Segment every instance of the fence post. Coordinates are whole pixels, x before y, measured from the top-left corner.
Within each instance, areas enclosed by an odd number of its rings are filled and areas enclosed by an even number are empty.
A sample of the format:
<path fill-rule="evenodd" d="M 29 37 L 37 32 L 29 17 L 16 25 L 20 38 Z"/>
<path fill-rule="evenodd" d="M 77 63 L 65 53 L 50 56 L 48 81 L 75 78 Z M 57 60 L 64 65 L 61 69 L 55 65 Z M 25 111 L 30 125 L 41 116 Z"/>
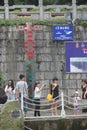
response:
<path fill-rule="evenodd" d="M 64 103 L 64 95 L 62 91 L 61 94 L 61 103 L 62 107 L 61 112 L 61 116 L 65 116 Z"/>
<path fill-rule="evenodd" d="M 43 0 L 39 0 L 39 6 L 40 16 L 40 20 L 43 20 L 44 16 L 43 7 Z"/>
<path fill-rule="evenodd" d="M 9 19 L 9 9 L 8 0 L 4 0 L 5 13 L 5 19 Z"/>
<path fill-rule="evenodd" d="M 23 93 L 21 93 L 21 109 L 24 115 L 23 103 Z"/>

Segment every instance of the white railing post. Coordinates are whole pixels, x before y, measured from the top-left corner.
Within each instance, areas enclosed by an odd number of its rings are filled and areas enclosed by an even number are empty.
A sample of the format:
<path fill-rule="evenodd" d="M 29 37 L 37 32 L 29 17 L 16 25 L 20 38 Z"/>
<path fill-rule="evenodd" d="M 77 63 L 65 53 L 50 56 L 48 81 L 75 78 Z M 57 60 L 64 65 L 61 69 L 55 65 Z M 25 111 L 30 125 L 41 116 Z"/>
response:
<path fill-rule="evenodd" d="M 5 14 L 5 18 L 6 20 L 9 19 L 9 9 L 8 0 L 4 0 L 4 4 Z"/>
<path fill-rule="evenodd" d="M 77 11 L 76 0 L 72 0 L 72 10 L 73 20 L 76 20 L 77 16 Z"/>
<path fill-rule="evenodd" d="M 61 116 L 65 116 L 64 103 L 64 95 L 62 91 L 61 94 L 61 103 L 62 107 L 61 112 Z"/>
<path fill-rule="evenodd" d="M 39 1 L 39 6 L 40 16 L 40 20 L 43 20 L 44 16 L 43 7 L 43 0 L 39 0 L 38 3 Z"/>
<path fill-rule="evenodd" d="M 21 92 L 21 109 L 24 114 L 23 103 L 23 94 Z"/>

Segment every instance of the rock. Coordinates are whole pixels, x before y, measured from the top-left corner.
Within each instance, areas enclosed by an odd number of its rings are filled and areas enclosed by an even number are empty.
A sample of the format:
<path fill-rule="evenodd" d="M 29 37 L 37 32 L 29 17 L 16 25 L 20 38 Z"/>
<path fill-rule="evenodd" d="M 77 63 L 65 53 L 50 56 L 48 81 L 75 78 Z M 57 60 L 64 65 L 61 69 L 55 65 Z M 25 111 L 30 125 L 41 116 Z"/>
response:
<path fill-rule="evenodd" d="M 2 109 L 0 113 L 0 130 L 24 130 L 24 121 L 22 111 L 20 109 L 20 105 L 19 107 L 18 101 L 9 101 L 4 104 Z"/>
<path fill-rule="evenodd" d="M 7 97 L 3 88 L 0 88 L 0 104 L 4 104 L 7 100 Z"/>

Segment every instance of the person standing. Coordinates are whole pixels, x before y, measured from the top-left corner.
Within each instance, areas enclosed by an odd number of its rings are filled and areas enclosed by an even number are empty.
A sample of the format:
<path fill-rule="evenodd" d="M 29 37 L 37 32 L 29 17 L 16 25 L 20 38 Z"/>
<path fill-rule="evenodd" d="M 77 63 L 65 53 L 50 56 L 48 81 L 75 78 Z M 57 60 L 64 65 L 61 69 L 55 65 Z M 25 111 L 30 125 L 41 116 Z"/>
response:
<path fill-rule="evenodd" d="M 87 82 L 86 80 L 82 80 L 81 91 L 82 89 L 82 99 L 84 99 L 84 95 L 86 90 Z"/>
<path fill-rule="evenodd" d="M 1 88 L 0 86 L 0 113 L 3 107 L 3 103 L 4 105 L 7 101 L 7 96 L 5 92 L 4 88 Z"/>
<path fill-rule="evenodd" d="M 74 102 L 73 101 L 74 111 L 74 115 L 80 114 L 79 113 L 79 106 L 78 101 L 82 99 L 79 97 L 79 94 L 77 90 L 74 94 L 73 100 Z"/>
<path fill-rule="evenodd" d="M 24 109 L 25 117 L 28 110 L 28 103 L 27 102 L 29 98 L 28 93 L 28 86 L 26 81 L 25 80 L 25 76 L 21 74 L 20 73 L 19 79 L 21 80 L 17 82 L 16 87 L 16 91 L 15 89 L 16 95 L 16 99 L 18 99 L 20 104 L 21 104 L 21 95 L 23 95 L 23 99 L 24 103 L 23 106 L 24 104 Z"/>
<path fill-rule="evenodd" d="M 52 83 L 50 88 L 50 92 L 53 96 L 53 100 L 52 104 L 51 108 L 52 106 L 52 115 L 57 115 L 57 102 L 59 98 L 58 95 L 59 97 L 59 90 L 58 79 L 56 77 L 53 79 L 53 83 Z"/>
<path fill-rule="evenodd" d="M 41 92 L 43 88 L 44 85 L 41 85 L 40 82 L 36 82 L 34 88 L 34 101 L 35 105 L 34 116 L 40 116 L 40 102 Z"/>
<path fill-rule="evenodd" d="M 5 88 L 5 92 L 7 96 L 7 99 L 10 100 L 15 100 L 15 95 L 14 84 L 13 80 L 10 79 L 8 82 L 8 83 Z"/>
<path fill-rule="evenodd" d="M 87 90 L 87 80 L 82 80 L 82 87 L 81 85 L 82 93 L 82 99 L 87 99 L 87 94 L 86 96 Z M 83 108 L 82 111 L 83 113 L 87 113 L 87 108 Z"/>

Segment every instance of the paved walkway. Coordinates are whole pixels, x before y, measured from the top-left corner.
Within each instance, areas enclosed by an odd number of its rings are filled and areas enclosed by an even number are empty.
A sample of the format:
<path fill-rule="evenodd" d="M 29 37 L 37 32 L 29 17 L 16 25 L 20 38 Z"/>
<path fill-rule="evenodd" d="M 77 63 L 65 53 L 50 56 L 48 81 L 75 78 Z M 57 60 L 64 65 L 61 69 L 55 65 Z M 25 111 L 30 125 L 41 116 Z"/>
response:
<path fill-rule="evenodd" d="M 41 117 L 49 117 L 53 116 L 51 112 L 51 111 L 46 112 L 48 111 L 41 111 L 40 114 L 41 112 Z M 68 110 L 66 108 L 65 112 L 65 116 L 75 116 L 77 115 L 74 115 L 73 110 L 74 109 Z M 34 111 L 28 111 L 26 117 L 30 118 L 34 118 Z M 55 116 L 53 117 L 58 117 L 56 116 L 61 117 L 61 110 L 58 110 L 57 113 L 59 113 Z M 78 116 L 83 116 L 85 114 L 81 112 L 83 111 L 81 110 L 79 110 L 79 112 Z"/>

